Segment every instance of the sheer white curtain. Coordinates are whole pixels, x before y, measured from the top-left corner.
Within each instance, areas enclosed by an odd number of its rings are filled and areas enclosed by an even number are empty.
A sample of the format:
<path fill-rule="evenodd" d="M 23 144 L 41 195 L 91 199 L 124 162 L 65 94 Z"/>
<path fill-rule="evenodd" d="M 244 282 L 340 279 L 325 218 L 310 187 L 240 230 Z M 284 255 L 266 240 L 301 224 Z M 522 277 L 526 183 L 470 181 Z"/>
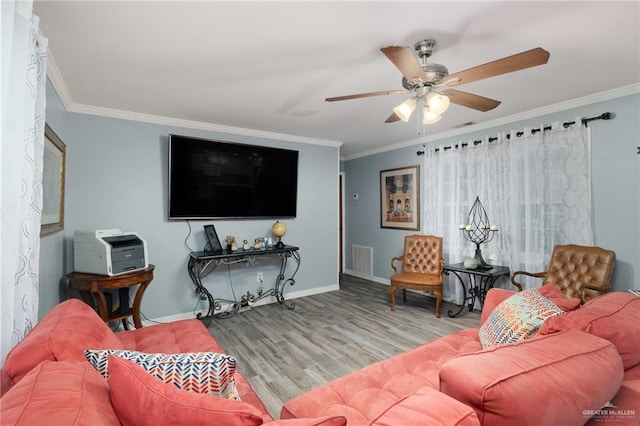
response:
<path fill-rule="evenodd" d="M 423 169 L 425 193 L 424 214 L 424 233 L 440 235 L 444 238 L 445 259 L 449 263 L 461 262 L 467 257 L 473 257 L 475 246 L 463 238 L 458 226 L 466 221 L 468 213 L 477 195 L 484 206 L 491 223 L 497 225 L 500 230 L 492 242 L 480 245 L 486 261 L 508 266 L 513 270 L 544 271 L 554 245 L 570 243 L 589 245 L 593 243 L 591 221 L 590 136 L 589 129 L 581 125 L 581 119 L 577 118 L 574 125 L 565 128 L 561 122 L 552 123 L 550 130 L 526 128 L 520 131 L 498 134 L 491 143 L 488 136 L 479 145 L 469 140 L 463 148 L 462 143 L 450 147 L 427 150 Z M 462 289 L 453 276 L 445 280 L 444 297 L 458 303 L 462 300 Z M 525 288 L 539 285 L 539 280 L 525 281 Z M 502 282 L 508 289 L 510 284 Z"/>
<path fill-rule="evenodd" d="M 32 14 L 32 1 L 18 1 L 4 0 L 0 2 L 2 25 L 2 51 L 0 68 L 1 90 L 1 109 L 0 128 L 2 139 L 0 154 L 0 192 L 0 248 L 1 344 L 0 362 L 4 363 L 5 355 L 36 325 L 38 310 L 38 283 L 41 210 L 42 206 L 42 179 L 45 113 L 46 55 L 47 39 L 38 34 L 38 17 Z"/>

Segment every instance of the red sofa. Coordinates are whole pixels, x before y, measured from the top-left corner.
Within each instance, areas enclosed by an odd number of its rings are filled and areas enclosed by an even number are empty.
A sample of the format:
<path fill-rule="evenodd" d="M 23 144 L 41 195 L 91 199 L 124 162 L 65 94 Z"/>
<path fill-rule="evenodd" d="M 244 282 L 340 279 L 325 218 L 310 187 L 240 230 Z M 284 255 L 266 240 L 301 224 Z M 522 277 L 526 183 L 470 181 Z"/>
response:
<path fill-rule="evenodd" d="M 184 391 L 163 383 L 133 364 L 124 366 L 124 379 L 129 380 L 141 371 L 139 383 L 120 382 L 117 396 L 111 385 L 111 372 L 108 382 L 85 360 L 84 349 L 127 349 L 150 353 L 224 352 L 199 320 L 186 320 L 156 325 L 114 334 L 91 307 L 76 299 L 70 299 L 53 308 L 8 355 L 2 370 L 2 396 L 0 403 L 2 425 L 65 425 L 176 424 L 176 417 L 183 424 L 248 425 L 263 424 L 289 426 L 343 426 L 346 420 L 339 416 L 281 421 L 274 421 L 264 405 L 250 385 L 240 373 L 235 372 L 235 381 L 241 402 Z M 121 419 L 112 401 L 116 401 L 134 412 L 134 416 L 142 411 L 143 420 Z M 157 383 L 145 382 L 145 377 Z M 167 388 L 153 388 L 156 384 Z"/>
<path fill-rule="evenodd" d="M 84 359 L 84 349 L 130 349 L 145 352 L 224 352 L 199 320 L 186 320 L 114 334 L 90 307 L 77 300 L 65 301 L 50 311 L 25 339 L 10 352 L 2 369 L 1 424 L 117 425 L 122 424 L 187 424 L 312 426 L 368 425 L 387 426 L 422 425 L 507 425 L 546 424 L 637 425 L 640 421 L 640 299 L 628 293 L 609 293 L 588 303 L 581 308 L 546 321 L 536 336 L 518 343 L 482 349 L 478 339 L 478 329 L 468 329 L 441 338 L 343 377 L 291 400 L 284 405 L 280 420 L 274 421 L 247 381 L 236 371 L 235 380 L 242 402 L 201 395 L 192 399 L 171 385 L 166 390 L 155 387 L 164 385 L 133 364 L 117 366 L 127 378 L 139 376 L 150 380 L 134 386 L 107 381 Z M 514 293 L 494 288 L 486 297 L 481 324 L 498 303 Z M 136 421 L 118 415 L 117 405 L 123 402 L 145 417 Z M 205 400 L 207 411 L 197 405 Z"/>
<path fill-rule="evenodd" d="M 290 400 L 282 408 L 281 419 L 333 415 L 345 416 L 349 426 L 368 425 L 574 425 L 588 423 L 594 425 L 640 425 L 640 298 L 629 293 L 613 292 L 594 299 L 578 309 L 547 319 L 535 336 L 516 343 L 481 348 L 478 328 L 467 329 L 441 338 L 347 375 Z M 493 288 L 488 292 L 481 319 L 482 325 L 496 306 L 515 292 Z"/>

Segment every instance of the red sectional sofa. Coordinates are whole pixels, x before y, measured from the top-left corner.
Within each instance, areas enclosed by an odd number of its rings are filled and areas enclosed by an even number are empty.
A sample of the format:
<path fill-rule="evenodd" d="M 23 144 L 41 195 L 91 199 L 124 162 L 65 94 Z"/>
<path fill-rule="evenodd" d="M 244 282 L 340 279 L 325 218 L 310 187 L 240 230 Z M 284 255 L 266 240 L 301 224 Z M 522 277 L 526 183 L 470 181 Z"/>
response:
<path fill-rule="evenodd" d="M 230 425 L 261 424 L 291 426 L 341 426 L 345 424 L 344 418 L 339 416 L 281 421 L 274 421 L 261 400 L 243 376 L 236 371 L 235 382 L 241 401 L 232 401 L 180 390 L 177 396 L 171 392 L 179 390 L 172 385 L 167 389 L 153 389 L 154 382 L 124 382 L 124 387 L 117 396 L 109 384 L 85 358 L 84 349 L 127 349 L 150 353 L 224 352 L 201 322 L 194 319 L 161 324 L 114 334 L 90 306 L 77 299 L 70 299 L 53 308 L 8 355 L 2 370 L 2 396 L 0 403 L 2 425 L 92 425 L 149 424 Z M 133 421 L 119 418 L 114 403 L 116 395 L 123 406 L 122 413 L 128 408 L 136 409 L 145 419 Z M 126 372 L 124 378 L 129 379 L 140 371 L 161 386 L 166 385 L 132 364 L 130 372 Z M 152 397 L 162 398 L 154 401 Z"/>
<path fill-rule="evenodd" d="M 595 425 L 640 425 L 640 298 L 628 293 L 614 292 L 595 299 L 575 310 L 546 320 L 535 336 L 515 343 L 482 348 L 478 328 L 468 329 L 443 337 L 340 378 L 288 401 L 281 410 L 281 419 L 333 415 L 345 416 L 349 426 L 371 425 L 574 425 L 589 423 Z M 515 293 L 502 289 L 491 289 L 487 295 L 481 319 L 483 324 L 496 305 Z"/>
<path fill-rule="evenodd" d="M 65 301 L 50 311 L 25 339 L 10 352 L 2 369 L 1 424 L 110 425 L 126 424 L 145 425 L 183 424 L 311 426 L 371 425 L 382 426 L 430 425 L 571 425 L 588 423 L 592 425 L 638 425 L 640 421 L 640 298 L 627 293 L 610 293 L 591 301 L 579 309 L 546 320 L 536 336 L 516 343 L 481 349 L 478 328 L 464 330 L 423 345 L 345 376 L 288 401 L 282 409 L 280 420 L 274 420 L 248 382 L 236 370 L 235 381 L 241 402 L 184 391 L 156 379 L 131 362 L 109 357 L 109 379 L 105 380 L 84 358 L 84 349 L 127 349 L 150 353 L 224 352 L 199 320 L 184 320 L 114 334 L 90 307 L 78 300 Z M 505 290 L 493 289 L 487 294 L 481 319 L 483 324 L 494 307 L 514 293 Z"/>

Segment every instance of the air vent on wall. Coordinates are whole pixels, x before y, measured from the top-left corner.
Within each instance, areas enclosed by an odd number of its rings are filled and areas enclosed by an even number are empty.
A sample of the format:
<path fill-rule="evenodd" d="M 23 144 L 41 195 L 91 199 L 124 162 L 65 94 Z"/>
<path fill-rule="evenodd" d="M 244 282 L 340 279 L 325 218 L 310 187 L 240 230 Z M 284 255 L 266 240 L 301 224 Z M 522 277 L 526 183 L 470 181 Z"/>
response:
<path fill-rule="evenodd" d="M 469 126 L 476 124 L 476 122 L 470 121 L 468 122 L 467 122 L 454 126 L 454 128 L 461 128 Z"/>
<path fill-rule="evenodd" d="M 353 271 L 358 274 L 368 276 L 373 276 L 372 264 L 373 262 L 373 251 L 372 247 L 363 246 L 357 245 L 352 245 Z"/>

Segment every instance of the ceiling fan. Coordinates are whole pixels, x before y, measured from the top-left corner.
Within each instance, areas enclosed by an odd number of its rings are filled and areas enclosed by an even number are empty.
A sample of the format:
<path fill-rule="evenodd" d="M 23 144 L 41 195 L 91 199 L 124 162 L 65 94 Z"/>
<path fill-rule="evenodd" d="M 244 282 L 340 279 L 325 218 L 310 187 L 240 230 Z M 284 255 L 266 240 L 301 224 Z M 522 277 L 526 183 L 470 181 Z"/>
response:
<path fill-rule="evenodd" d="M 382 53 L 403 73 L 402 84 L 405 90 L 389 90 L 325 98 L 329 102 L 396 94 L 415 93 L 412 97 L 397 106 L 385 122 L 407 121 L 419 103 L 423 101 L 423 124 L 432 124 L 440 120 L 442 114 L 448 107 L 450 102 L 484 112 L 495 108 L 502 102 L 492 99 L 450 88 L 463 84 L 540 65 L 546 64 L 550 56 L 549 52 L 539 47 L 452 74 L 448 74 L 448 69 L 443 65 L 426 62 L 435 49 L 436 41 L 432 39 L 423 39 L 413 46 L 420 60 L 419 62 L 408 46 L 392 46 L 381 48 Z"/>

